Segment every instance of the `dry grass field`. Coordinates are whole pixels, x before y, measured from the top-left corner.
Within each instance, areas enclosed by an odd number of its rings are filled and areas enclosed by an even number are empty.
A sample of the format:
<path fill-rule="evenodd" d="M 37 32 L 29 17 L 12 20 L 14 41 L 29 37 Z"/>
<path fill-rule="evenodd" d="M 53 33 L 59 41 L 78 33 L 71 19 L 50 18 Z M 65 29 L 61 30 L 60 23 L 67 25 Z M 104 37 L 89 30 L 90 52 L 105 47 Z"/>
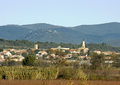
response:
<path fill-rule="evenodd" d="M 0 85 L 82 85 L 80 80 L 43 80 L 45 81 L 37 80 L 0 80 Z M 97 80 L 99 81 L 88 81 L 88 84 L 85 85 L 120 85 L 120 81 L 103 81 Z"/>

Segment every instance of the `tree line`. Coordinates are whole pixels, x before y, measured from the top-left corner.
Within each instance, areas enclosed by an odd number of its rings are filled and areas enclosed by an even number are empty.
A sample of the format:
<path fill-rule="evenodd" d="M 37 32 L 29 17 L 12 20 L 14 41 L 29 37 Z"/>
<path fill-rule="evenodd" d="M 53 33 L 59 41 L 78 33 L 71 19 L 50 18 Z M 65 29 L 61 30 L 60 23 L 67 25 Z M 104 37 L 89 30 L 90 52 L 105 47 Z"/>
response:
<path fill-rule="evenodd" d="M 26 40 L 8 40 L 0 39 L 0 48 L 4 48 L 2 49 L 6 48 L 10 48 L 21 49 L 26 48 L 24 49 L 33 48 L 35 43 L 37 43 L 39 46 L 39 48 L 44 49 L 53 48 L 58 46 L 67 47 L 73 49 L 80 48 L 81 47 L 81 43 L 79 44 L 66 43 L 62 43 L 48 42 L 43 42 L 37 41 L 39 42 L 34 42 Z M 120 52 L 120 47 L 114 47 L 110 46 L 105 43 L 98 44 L 94 43 L 88 43 L 90 44 L 86 44 L 86 48 L 87 46 L 91 51 L 95 50 L 106 51 L 111 51 Z"/>

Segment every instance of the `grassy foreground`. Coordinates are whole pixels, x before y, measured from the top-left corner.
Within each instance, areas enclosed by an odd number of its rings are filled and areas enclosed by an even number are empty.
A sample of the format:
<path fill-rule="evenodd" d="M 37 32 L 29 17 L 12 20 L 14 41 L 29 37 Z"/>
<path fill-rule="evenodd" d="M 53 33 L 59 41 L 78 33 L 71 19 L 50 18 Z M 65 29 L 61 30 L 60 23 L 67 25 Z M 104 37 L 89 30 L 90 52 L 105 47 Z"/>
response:
<path fill-rule="evenodd" d="M 79 80 L 0 80 L 0 85 L 80 85 L 84 85 L 80 83 L 82 82 Z M 89 82 L 85 85 L 120 85 L 120 81 L 101 81 L 97 80 L 99 81 L 87 81 Z"/>
<path fill-rule="evenodd" d="M 64 69 L 63 66 L 60 70 L 60 68 L 52 67 L 41 68 L 39 67 L 0 67 L 0 79 L 13 80 L 52 80 L 60 78 L 65 79 L 75 79 L 86 80 L 87 78 L 83 71 L 81 69 L 67 68 L 65 67 Z"/>

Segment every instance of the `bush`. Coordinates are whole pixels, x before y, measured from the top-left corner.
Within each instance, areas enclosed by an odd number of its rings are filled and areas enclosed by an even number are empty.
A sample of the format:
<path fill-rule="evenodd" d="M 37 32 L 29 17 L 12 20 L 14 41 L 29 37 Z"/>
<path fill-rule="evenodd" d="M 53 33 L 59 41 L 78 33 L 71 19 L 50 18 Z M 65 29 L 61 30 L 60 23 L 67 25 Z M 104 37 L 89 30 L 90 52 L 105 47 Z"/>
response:
<path fill-rule="evenodd" d="M 58 78 L 69 79 L 75 79 L 86 80 L 87 78 L 86 74 L 80 69 L 70 68 L 71 67 L 68 68 L 64 67 L 66 68 L 61 68 L 60 72 L 58 76 Z"/>
<path fill-rule="evenodd" d="M 27 55 L 23 61 L 23 65 L 30 66 L 32 66 L 34 64 L 35 60 L 35 55 L 31 54 L 28 55 L 28 57 Z"/>

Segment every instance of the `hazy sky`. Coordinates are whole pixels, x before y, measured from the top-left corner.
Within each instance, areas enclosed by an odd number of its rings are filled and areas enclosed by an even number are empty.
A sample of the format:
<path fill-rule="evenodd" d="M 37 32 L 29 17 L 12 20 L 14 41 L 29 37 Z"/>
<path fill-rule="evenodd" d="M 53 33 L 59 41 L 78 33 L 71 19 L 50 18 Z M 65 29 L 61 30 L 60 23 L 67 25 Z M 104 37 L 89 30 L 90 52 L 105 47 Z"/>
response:
<path fill-rule="evenodd" d="M 120 0 L 0 0 L 0 25 L 13 24 L 23 24 L 42 23 L 48 23 L 58 25 L 68 26 L 72 26 L 84 24 L 94 24 L 112 22 L 120 22 Z"/>

